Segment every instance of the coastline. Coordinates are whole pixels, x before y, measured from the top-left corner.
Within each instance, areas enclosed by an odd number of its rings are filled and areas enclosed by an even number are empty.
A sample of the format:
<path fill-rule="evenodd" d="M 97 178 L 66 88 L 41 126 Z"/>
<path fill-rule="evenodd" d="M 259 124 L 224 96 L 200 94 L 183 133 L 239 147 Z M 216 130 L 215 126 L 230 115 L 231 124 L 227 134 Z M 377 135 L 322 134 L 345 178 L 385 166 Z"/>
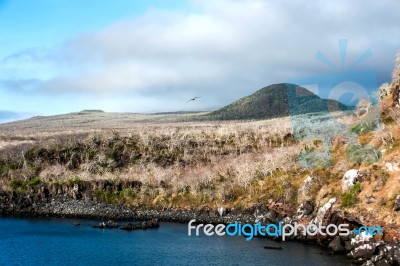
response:
<path fill-rule="evenodd" d="M 225 224 L 236 222 L 254 224 L 260 221 L 264 224 L 283 222 L 281 223 L 292 223 L 299 220 L 288 216 L 287 213 L 280 213 L 276 212 L 274 207 L 265 207 L 262 210 L 258 205 L 252 208 L 240 210 L 230 210 L 222 209 L 218 210 L 206 209 L 195 210 L 191 209 L 135 209 L 117 204 L 111 204 L 90 200 L 74 199 L 67 196 L 58 196 L 35 202 L 31 201 L 31 197 L 27 196 L 13 197 L 4 193 L 0 195 L 0 216 L 6 216 L 29 217 L 48 217 L 101 220 L 105 221 L 109 220 L 130 222 L 135 221 L 147 221 L 155 219 L 164 222 L 169 222 L 186 223 L 195 218 L 196 223 Z M 319 235 L 315 236 L 304 236 L 301 234 L 288 238 L 288 241 L 294 241 L 319 245 L 325 248 L 329 248 L 332 253 L 346 255 L 352 263 L 370 265 L 365 263 L 371 260 L 379 259 L 395 265 L 400 262 L 400 244 L 395 238 L 391 241 L 378 240 L 368 237 L 362 237 L 353 235 L 347 236 L 323 237 Z M 345 221 L 352 223 L 355 227 L 354 221 L 350 221 L 343 217 L 337 212 L 333 211 L 330 216 L 330 223 L 339 223 Z M 268 237 L 270 240 L 282 241 L 277 237 Z M 300 222 L 307 223 L 307 217 Z"/>

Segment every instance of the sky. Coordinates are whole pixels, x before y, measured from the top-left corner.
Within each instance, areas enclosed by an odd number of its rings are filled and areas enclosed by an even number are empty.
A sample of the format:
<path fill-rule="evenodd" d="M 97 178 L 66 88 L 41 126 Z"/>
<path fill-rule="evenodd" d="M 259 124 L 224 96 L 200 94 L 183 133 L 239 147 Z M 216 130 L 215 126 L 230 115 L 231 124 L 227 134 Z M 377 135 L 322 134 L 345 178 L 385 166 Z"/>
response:
<path fill-rule="evenodd" d="M 0 0 L 0 120 L 37 115 L 50 115 L 79 111 L 85 109 L 100 109 L 110 112 L 144 112 L 211 110 L 216 109 L 270 84 L 285 82 L 300 83 L 323 97 L 339 98 L 354 97 L 346 95 L 352 87 L 357 91 L 375 89 L 382 83 L 390 81 L 395 55 L 400 48 L 400 0 L 376 1 L 309 1 L 229 0 L 116 0 L 112 1 L 76 0 Z M 196 96 L 203 96 L 188 104 L 187 100 Z M 327 85 L 326 80 L 334 80 Z"/>

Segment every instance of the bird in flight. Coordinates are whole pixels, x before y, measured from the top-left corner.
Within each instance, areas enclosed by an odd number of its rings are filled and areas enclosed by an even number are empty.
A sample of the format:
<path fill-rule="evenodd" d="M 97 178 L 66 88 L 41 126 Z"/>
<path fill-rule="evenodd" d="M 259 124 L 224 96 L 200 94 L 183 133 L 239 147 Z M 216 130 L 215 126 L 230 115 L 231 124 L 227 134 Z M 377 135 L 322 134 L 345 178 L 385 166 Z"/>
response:
<path fill-rule="evenodd" d="M 187 103 L 191 101 L 195 101 L 196 99 L 201 97 L 202 96 L 197 96 L 187 101 Z"/>

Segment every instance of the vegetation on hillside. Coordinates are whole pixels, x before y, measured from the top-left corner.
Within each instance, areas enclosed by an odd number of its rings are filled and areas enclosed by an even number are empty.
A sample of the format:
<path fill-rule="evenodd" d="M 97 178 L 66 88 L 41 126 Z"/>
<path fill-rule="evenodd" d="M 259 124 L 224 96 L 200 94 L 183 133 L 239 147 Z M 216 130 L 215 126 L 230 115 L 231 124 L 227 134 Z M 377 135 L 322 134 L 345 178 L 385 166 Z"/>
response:
<path fill-rule="evenodd" d="M 230 120 L 253 119 L 268 119 L 278 117 L 282 117 L 290 115 L 296 115 L 320 112 L 329 112 L 341 110 L 349 110 L 349 107 L 334 100 L 325 100 L 312 93 L 306 89 L 296 85 L 284 83 L 267 86 L 250 95 L 242 98 L 222 108 L 203 116 L 207 118 L 218 120 Z"/>

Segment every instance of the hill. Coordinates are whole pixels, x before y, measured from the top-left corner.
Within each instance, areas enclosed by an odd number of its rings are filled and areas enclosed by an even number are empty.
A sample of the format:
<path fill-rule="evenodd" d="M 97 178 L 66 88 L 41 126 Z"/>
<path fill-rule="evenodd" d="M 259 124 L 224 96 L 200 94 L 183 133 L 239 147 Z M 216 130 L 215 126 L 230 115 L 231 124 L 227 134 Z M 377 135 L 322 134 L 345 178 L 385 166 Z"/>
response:
<path fill-rule="evenodd" d="M 304 88 L 293 84 L 281 83 L 279 84 L 274 84 L 263 88 L 251 95 L 242 98 L 222 108 L 210 113 L 205 116 L 211 119 L 220 120 L 260 119 L 266 119 L 285 116 L 318 112 L 323 112 L 343 110 L 348 110 L 352 108 L 334 100 L 321 99 L 321 98 Z"/>

